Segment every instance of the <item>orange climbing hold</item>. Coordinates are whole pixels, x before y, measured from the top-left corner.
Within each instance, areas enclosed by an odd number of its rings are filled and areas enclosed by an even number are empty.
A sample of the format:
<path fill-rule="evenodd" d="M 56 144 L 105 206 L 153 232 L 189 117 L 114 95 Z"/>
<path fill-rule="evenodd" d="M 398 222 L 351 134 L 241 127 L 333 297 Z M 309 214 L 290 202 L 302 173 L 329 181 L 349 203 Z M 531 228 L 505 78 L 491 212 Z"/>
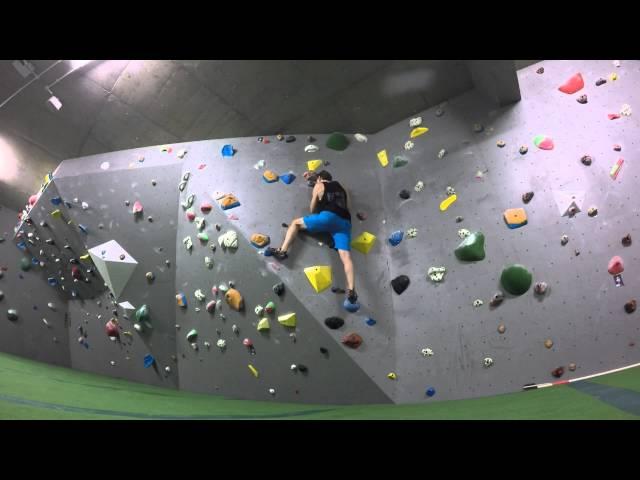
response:
<path fill-rule="evenodd" d="M 243 298 L 239 291 L 231 287 L 225 294 L 225 299 L 230 307 L 237 311 L 241 311 L 244 307 L 244 303 Z"/>
<path fill-rule="evenodd" d="M 584 87 L 584 81 L 580 73 L 574 75 L 557 89 L 562 92 L 567 94 L 571 94 L 575 93 L 580 90 Z"/>
<path fill-rule="evenodd" d="M 504 219 L 510 229 L 514 229 L 523 226 L 527 224 L 527 216 L 525 210 L 522 208 L 515 208 L 513 209 L 507 209 L 504 213 Z"/>

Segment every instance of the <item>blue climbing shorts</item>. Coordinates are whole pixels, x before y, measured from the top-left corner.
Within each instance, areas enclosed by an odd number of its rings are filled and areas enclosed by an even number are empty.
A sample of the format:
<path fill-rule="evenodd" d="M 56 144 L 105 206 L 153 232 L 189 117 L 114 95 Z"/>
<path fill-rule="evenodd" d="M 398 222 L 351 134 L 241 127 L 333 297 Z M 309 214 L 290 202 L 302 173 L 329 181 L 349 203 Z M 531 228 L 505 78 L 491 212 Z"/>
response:
<path fill-rule="evenodd" d="M 303 221 L 308 232 L 313 233 L 330 233 L 334 241 L 334 249 L 339 250 L 351 251 L 351 222 L 330 211 L 322 211 L 322 212 L 303 217 Z"/>

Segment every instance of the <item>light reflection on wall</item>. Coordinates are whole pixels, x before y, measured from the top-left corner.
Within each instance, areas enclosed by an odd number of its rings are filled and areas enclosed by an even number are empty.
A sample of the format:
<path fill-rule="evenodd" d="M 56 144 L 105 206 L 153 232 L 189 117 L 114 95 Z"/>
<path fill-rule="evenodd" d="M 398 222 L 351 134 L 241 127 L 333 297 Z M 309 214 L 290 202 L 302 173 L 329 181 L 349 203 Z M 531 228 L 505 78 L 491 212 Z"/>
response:
<path fill-rule="evenodd" d="M 18 174 L 18 161 L 11 145 L 4 139 L 0 136 L 0 181 L 9 183 L 17 178 Z"/>

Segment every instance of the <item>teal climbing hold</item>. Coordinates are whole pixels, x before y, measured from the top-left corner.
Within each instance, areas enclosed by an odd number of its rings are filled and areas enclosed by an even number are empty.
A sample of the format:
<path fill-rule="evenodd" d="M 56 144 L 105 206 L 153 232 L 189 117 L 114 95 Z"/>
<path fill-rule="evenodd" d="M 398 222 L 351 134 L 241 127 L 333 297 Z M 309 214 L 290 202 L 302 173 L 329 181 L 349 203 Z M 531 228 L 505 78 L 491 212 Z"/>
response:
<path fill-rule="evenodd" d="M 137 311 L 136 309 L 135 315 L 136 321 L 140 322 L 144 321 L 148 321 L 149 317 L 149 307 L 145 304 L 144 303 Z"/>
<path fill-rule="evenodd" d="M 28 271 L 31 267 L 31 263 L 29 259 L 25 257 L 21 258 L 20 267 L 23 271 Z"/>
<path fill-rule="evenodd" d="M 400 155 L 394 157 L 393 166 L 395 168 L 406 166 L 409 162 L 408 158 L 404 156 Z"/>
<path fill-rule="evenodd" d="M 525 266 L 518 264 L 514 264 L 508 266 L 503 269 L 500 280 L 504 290 L 513 295 L 521 295 L 527 292 L 531 285 L 532 281 L 532 275 Z"/>
<path fill-rule="evenodd" d="M 349 144 L 349 140 L 344 134 L 336 132 L 330 135 L 327 140 L 326 144 L 327 148 L 339 151 L 343 151 L 347 148 Z"/>
<path fill-rule="evenodd" d="M 473 232 L 464 239 L 459 245 L 454 252 L 457 258 L 462 261 L 479 261 L 485 258 L 484 242 L 485 238 L 483 232 Z"/>

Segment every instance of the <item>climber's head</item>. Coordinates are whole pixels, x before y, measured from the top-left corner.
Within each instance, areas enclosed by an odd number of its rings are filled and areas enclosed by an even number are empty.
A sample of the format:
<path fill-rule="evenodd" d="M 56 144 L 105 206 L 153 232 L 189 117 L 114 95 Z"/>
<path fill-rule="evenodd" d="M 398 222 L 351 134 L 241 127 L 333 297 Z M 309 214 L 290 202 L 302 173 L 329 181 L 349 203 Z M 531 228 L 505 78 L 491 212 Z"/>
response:
<path fill-rule="evenodd" d="M 332 177 L 330 173 L 328 171 L 324 170 L 323 170 L 317 173 L 318 180 L 322 180 L 328 182 L 332 181 Z"/>

